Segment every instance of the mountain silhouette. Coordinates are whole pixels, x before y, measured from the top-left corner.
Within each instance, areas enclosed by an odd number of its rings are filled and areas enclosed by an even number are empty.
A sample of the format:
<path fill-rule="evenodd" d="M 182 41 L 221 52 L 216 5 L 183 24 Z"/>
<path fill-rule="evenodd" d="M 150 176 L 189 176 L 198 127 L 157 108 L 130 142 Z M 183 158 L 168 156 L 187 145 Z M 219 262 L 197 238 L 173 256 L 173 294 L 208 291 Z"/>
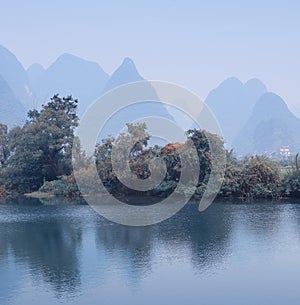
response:
<path fill-rule="evenodd" d="M 92 101 L 101 95 L 104 85 L 110 76 L 95 62 L 88 61 L 70 54 L 63 54 L 51 65 L 46 70 L 42 71 L 41 66 L 36 64 L 30 67 L 27 72 L 30 77 L 39 101 L 40 103 L 44 103 L 50 99 L 54 94 L 58 93 L 62 96 L 71 95 L 74 97 L 79 99 L 79 113 L 82 114 Z"/>
<path fill-rule="evenodd" d="M 33 92 L 26 72 L 22 65 L 13 53 L 12 53 L 5 47 L 0 45 L 0 74 L 7 83 L 13 92 L 16 98 L 23 103 L 26 109 L 32 108 L 32 104 Z"/>
<path fill-rule="evenodd" d="M 119 86 L 124 84 L 143 80 L 143 77 L 139 74 L 135 65 L 132 59 L 126 57 L 121 64 L 110 77 L 105 86 L 103 91 L 106 92 Z"/>
<path fill-rule="evenodd" d="M 151 101 L 145 100 L 142 104 L 138 104 L 132 105 L 125 107 L 112 115 L 112 117 L 107 119 L 106 126 L 101 130 L 100 138 L 104 138 L 110 135 L 116 136 L 126 125 L 126 124 L 137 120 L 144 117 L 152 116 L 156 116 L 165 118 L 170 120 L 174 120 L 172 116 L 161 102 L 157 103 L 150 102 L 152 101 L 159 101 L 156 93 L 154 89 L 150 83 L 145 82 L 143 85 L 143 89 L 145 92 L 146 96 L 151 96 Z M 120 66 L 116 69 L 107 82 L 104 88 L 103 92 L 104 94 L 115 88 L 119 86 L 144 80 L 144 79 L 139 73 L 132 59 L 127 57 L 123 61 Z"/>
<path fill-rule="evenodd" d="M 222 82 L 218 87 L 210 92 L 205 101 L 216 117 L 222 130 L 225 142 L 228 148 L 231 148 L 234 140 L 249 118 L 251 114 L 253 107 L 260 96 L 267 91 L 265 86 L 259 79 L 251 79 L 244 84 L 238 79 L 234 77 L 231 77 Z"/>
<path fill-rule="evenodd" d="M 22 123 L 25 119 L 27 110 L 47 102 L 54 94 L 58 93 L 62 96 L 71 95 L 79 100 L 79 115 L 81 116 L 91 103 L 100 96 L 119 86 L 144 80 L 138 71 L 132 59 L 126 57 L 110 77 L 98 64 L 70 54 L 64 54 L 59 57 L 46 70 L 40 64 L 33 64 L 25 71 L 23 67 L 14 54 L 4 47 L 0 45 L 0 123 L 7 124 L 11 127 Z M 210 92 L 205 101 L 216 117 L 222 130 L 227 148 L 232 148 L 240 155 L 256 153 L 260 154 L 276 152 L 283 146 L 289 146 L 293 154 L 300 151 L 300 120 L 290 111 L 285 103 L 278 95 L 268 92 L 265 85 L 259 79 L 252 79 L 243 84 L 238 78 L 232 77 L 222 82 L 218 87 Z M 144 87 L 145 92 L 151 99 L 141 104 L 128 106 L 121 109 L 108 118 L 106 125 L 101 132 L 101 137 L 114 136 L 125 127 L 127 123 L 135 121 L 143 117 L 158 116 L 174 121 L 174 117 L 181 125 L 190 124 L 190 120 L 186 120 L 165 107 L 162 103 L 154 103 L 150 101 L 160 101 L 150 83 L 145 82 Z M 300 112 L 295 104 L 294 112 L 300 116 Z M 110 105 L 103 105 L 103 107 L 110 107 Z"/>
<path fill-rule="evenodd" d="M 299 119 L 300 117 L 300 102 L 298 103 L 293 105 L 290 110 L 294 113 L 294 115 L 298 117 Z"/>
<path fill-rule="evenodd" d="M 30 83 L 33 86 L 31 87 L 37 88 L 37 85 L 41 78 L 45 72 L 45 70 L 43 66 L 37 63 L 33 63 L 27 70 L 27 73 Z"/>
<path fill-rule="evenodd" d="M 12 127 L 17 126 L 25 122 L 26 112 L 26 110 L 23 104 L 17 99 L 5 80 L 4 79 L 0 74 L 0 122 L 1 124 L 5 124 L 9 127 L 11 128 Z"/>
<path fill-rule="evenodd" d="M 233 145 L 234 150 L 240 155 L 251 154 L 269 154 L 279 152 L 280 147 L 288 146 L 293 154 L 300 150 L 300 140 L 299 136 L 300 132 L 300 121 L 289 109 L 281 97 L 271 92 L 268 92 L 261 96 L 255 105 L 251 116 L 237 137 Z"/>

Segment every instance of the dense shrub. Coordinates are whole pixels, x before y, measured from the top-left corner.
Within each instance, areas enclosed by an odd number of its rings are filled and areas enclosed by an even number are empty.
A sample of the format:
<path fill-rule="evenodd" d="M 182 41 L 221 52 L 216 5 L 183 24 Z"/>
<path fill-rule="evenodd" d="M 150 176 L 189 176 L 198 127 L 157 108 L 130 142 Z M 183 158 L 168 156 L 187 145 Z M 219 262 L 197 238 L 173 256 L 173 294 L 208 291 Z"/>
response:
<path fill-rule="evenodd" d="M 63 176 L 58 180 L 51 181 L 47 181 L 40 187 L 39 191 L 42 192 L 51 194 L 57 196 L 62 196 L 69 197 L 78 196 L 80 193 L 76 184 L 75 181 L 72 176 Z"/>
<path fill-rule="evenodd" d="M 237 159 L 233 158 L 231 154 L 228 154 L 227 159 L 227 164 L 224 178 L 223 183 L 221 189 L 219 193 L 219 196 L 226 197 L 230 197 L 241 196 L 242 171 L 242 168 L 238 163 Z"/>
<path fill-rule="evenodd" d="M 300 198 L 300 170 L 295 170 L 291 171 L 285 175 L 282 182 L 283 190 L 283 194 L 286 196 L 295 197 Z"/>
<path fill-rule="evenodd" d="M 236 160 L 232 159 L 228 162 L 224 180 L 220 193 L 221 196 L 230 196 L 248 198 L 278 198 L 281 194 L 281 188 L 280 169 L 279 164 L 265 157 L 256 156 L 254 157 L 247 157 L 240 160 Z"/>
<path fill-rule="evenodd" d="M 265 157 L 254 156 L 256 157 L 246 158 L 242 160 L 242 172 L 241 193 L 243 197 L 270 198 L 276 198 L 280 196 L 281 185 L 280 172 L 280 168 L 277 162 L 272 161 Z"/>

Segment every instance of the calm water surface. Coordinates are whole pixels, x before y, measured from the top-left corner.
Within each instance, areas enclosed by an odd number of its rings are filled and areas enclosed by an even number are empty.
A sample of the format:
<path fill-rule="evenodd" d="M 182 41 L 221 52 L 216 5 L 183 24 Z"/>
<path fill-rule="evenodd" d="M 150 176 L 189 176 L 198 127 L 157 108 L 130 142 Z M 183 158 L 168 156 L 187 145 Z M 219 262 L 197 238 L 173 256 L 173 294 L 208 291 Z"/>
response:
<path fill-rule="evenodd" d="M 267 305 L 300 304 L 299 278 L 300 274 L 300 205 L 296 202 L 275 203 L 269 202 L 258 202 L 250 204 L 243 204 L 236 202 L 216 202 L 206 212 L 199 214 L 195 204 L 188 204 L 182 211 L 172 218 L 160 224 L 142 228 L 126 227 L 109 222 L 95 213 L 89 206 L 59 202 L 46 205 L 35 199 L 24 202 L 14 202 L 10 204 L 0 204 L 0 305 L 66 304 L 91 305 L 95 304 L 112 305 L 144 305 L 210 304 L 231 305 Z"/>

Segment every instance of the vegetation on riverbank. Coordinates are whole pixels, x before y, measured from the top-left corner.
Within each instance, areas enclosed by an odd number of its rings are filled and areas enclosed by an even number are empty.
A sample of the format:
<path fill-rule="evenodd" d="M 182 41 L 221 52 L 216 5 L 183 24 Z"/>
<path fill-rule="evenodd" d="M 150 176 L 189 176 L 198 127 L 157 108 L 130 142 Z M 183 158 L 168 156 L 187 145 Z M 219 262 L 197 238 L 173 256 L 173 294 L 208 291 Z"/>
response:
<path fill-rule="evenodd" d="M 181 174 L 181 165 L 180 152 L 185 152 L 191 142 L 195 146 L 199 160 L 200 168 L 197 188 L 195 194 L 200 197 L 205 190 L 211 169 L 212 156 L 209 143 L 224 149 L 222 139 L 203 130 L 188 130 L 186 143 L 170 143 L 163 147 L 156 145 L 149 147 L 149 136 L 145 124 L 127 124 L 127 131 L 119 135 L 116 139 L 111 137 L 103 140 L 95 146 L 94 157 L 88 157 L 81 150 L 80 143 L 74 136 L 74 131 L 79 121 L 77 114 L 77 101 L 71 97 L 61 98 L 56 94 L 48 104 L 42 106 L 41 111 L 33 110 L 28 112 L 28 121 L 21 127 L 16 127 L 9 131 L 5 125 L 0 125 L 0 155 L 1 159 L 0 182 L 12 194 L 26 194 L 34 192 L 31 196 L 48 195 L 71 197 L 79 197 L 91 191 L 96 194 L 102 192 L 104 187 L 111 193 L 115 195 L 166 197 L 175 190 Z M 284 162 L 272 160 L 263 156 L 255 156 L 240 158 L 236 158 L 233 152 L 227 152 L 227 164 L 223 184 L 219 193 L 219 197 L 266 198 L 300 197 L 300 171 L 296 162 L 294 167 L 288 160 Z M 112 161 L 112 151 L 114 146 L 129 142 L 134 143 L 129 154 L 130 171 L 139 179 L 147 179 L 151 174 L 149 163 L 154 158 L 161 158 L 166 166 L 166 173 L 162 182 L 153 189 L 145 192 L 132 190 L 124 185 L 113 170 Z M 73 172 L 84 182 L 79 191 Z M 97 174 L 90 170 L 90 166 L 95 161 Z M 100 188 L 97 181 L 100 177 L 104 186 Z M 189 160 L 188 153 L 186 162 L 192 164 L 193 160 Z M 76 153 L 72 155 L 72 148 Z M 72 157 L 74 167 L 72 169 Z"/>

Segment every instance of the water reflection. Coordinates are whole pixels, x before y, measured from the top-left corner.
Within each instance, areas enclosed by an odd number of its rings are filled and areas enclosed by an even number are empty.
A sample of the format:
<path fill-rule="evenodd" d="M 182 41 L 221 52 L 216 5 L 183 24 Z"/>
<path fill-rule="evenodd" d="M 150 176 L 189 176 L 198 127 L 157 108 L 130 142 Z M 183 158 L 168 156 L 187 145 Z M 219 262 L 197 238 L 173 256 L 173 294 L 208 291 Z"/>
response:
<path fill-rule="evenodd" d="M 0 236 L 0 258 L 12 257 L 21 265 L 27 267 L 33 279 L 38 282 L 42 280 L 50 284 L 57 297 L 79 292 L 81 284 L 81 276 L 80 259 L 81 254 L 87 255 L 91 251 L 90 244 L 83 248 L 82 243 L 83 232 L 88 232 L 88 239 L 95 239 L 98 261 L 93 272 L 95 276 L 101 278 L 101 274 L 106 274 L 112 270 L 117 269 L 126 276 L 129 281 L 134 284 L 151 273 L 154 252 L 156 247 L 163 245 L 168 249 L 170 260 L 176 256 L 176 249 L 182 249 L 180 256 L 190 256 L 194 264 L 200 268 L 218 263 L 226 253 L 226 246 L 231 229 L 231 223 L 229 215 L 225 217 L 226 209 L 219 210 L 214 206 L 204 214 L 198 214 L 197 205 L 190 204 L 183 211 L 173 218 L 158 225 L 139 228 L 114 224 L 99 217 L 87 206 L 83 206 L 78 209 L 69 206 L 70 202 L 54 201 L 47 199 L 45 207 L 35 200 L 26 200 L 22 202 L 18 201 L 16 206 L 3 206 L 1 210 L 2 218 Z M 11 222 L 11 218 L 16 220 Z"/>
<path fill-rule="evenodd" d="M 17 202 L 18 206 L 2 206 L 0 210 L 1 211 L 0 234 L 0 262 L 6 264 L 13 260 L 17 270 L 21 266 L 22 271 L 26 273 L 23 277 L 30 276 L 36 286 L 42 281 L 49 285 L 57 297 L 62 297 L 65 293 L 69 295 L 77 291 L 81 284 L 80 279 L 80 252 L 82 240 L 82 226 L 80 222 L 68 217 L 68 213 L 65 215 L 61 214 L 57 207 L 46 209 L 36 199 L 30 200 L 26 199 L 25 201 Z M 7 276 L 1 272 L 0 277 L 1 282 L 5 282 Z"/>
<path fill-rule="evenodd" d="M 128 276 L 131 282 L 136 283 L 141 278 L 148 274 L 151 270 L 151 245 L 153 238 L 153 228 L 149 227 L 131 227 L 114 224 L 112 225 L 99 225 L 95 228 L 97 249 L 100 251 L 104 250 L 109 258 L 110 263 L 113 265 L 113 268 L 119 268 L 124 274 Z"/>
<path fill-rule="evenodd" d="M 200 214 L 197 210 L 197 204 L 190 203 L 174 217 L 162 223 L 153 226 L 138 228 L 114 224 L 100 217 L 89 206 L 77 204 L 73 205 L 61 200 L 50 202 L 25 199 L 26 201 L 0 205 L 0 283 L 0 298 L 1 304 L 14 303 L 14 297 L 22 292 L 31 290 L 32 295 L 50 290 L 56 299 L 62 302 L 69 300 L 73 296 L 74 303 L 92 287 L 104 290 L 112 281 L 125 282 L 136 288 L 161 269 L 174 264 L 175 269 L 190 264 L 194 273 L 190 279 L 202 273 L 213 272 L 220 267 L 243 246 L 242 251 L 273 250 L 272 243 L 279 239 L 283 224 L 289 226 L 286 232 L 293 236 L 291 232 L 297 232 L 300 225 L 300 208 L 296 205 L 282 205 L 269 203 L 259 204 L 216 203 L 205 212 Z M 299 235 L 295 234 L 298 243 L 300 244 Z M 259 251 L 255 255 L 260 256 Z"/>

